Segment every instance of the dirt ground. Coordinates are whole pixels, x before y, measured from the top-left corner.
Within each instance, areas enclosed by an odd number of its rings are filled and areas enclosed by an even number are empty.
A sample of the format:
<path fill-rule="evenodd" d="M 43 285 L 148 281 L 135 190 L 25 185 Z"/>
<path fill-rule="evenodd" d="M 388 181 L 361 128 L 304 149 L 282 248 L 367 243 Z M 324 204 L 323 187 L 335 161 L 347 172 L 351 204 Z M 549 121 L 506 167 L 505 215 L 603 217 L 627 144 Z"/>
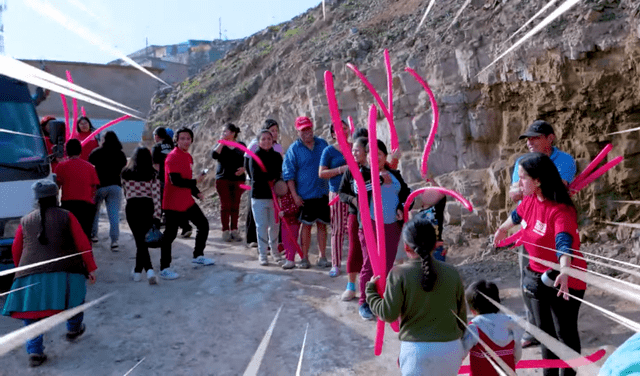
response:
<path fill-rule="evenodd" d="M 216 259 L 216 266 L 193 266 L 190 261 L 194 240 L 177 238 L 173 248 L 173 268 L 183 277 L 174 281 L 161 280 L 154 286 L 130 280 L 135 254 L 133 238 L 124 218 L 121 223 L 120 253 L 110 252 L 106 214 L 101 214 L 100 241 L 93 249 L 98 267 L 96 284 L 88 287 L 87 302 L 115 291 L 113 296 L 86 311 L 87 332 L 74 343 L 64 341 L 65 325 L 59 325 L 44 335 L 49 360 L 39 368 L 27 368 L 27 357 L 23 345 L 1 358 L 0 375 L 125 375 L 138 361 L 145 359 L 129 375 L 238 375 L 244 373 L 279 308 L 282 309 L 258 372 L 259 375 L 295 375 L 305 331 L 308 323 L 308 333 L 301 366 L 301 375 L 379 375 L 400 374 L 396 362 L 399 351 L 399 339 L 387 325 L 383 354 L 377 358 L 372 351 L 376 324 L 361 319 L 357 312 L 357 301 L 343 302 L 338 299 L 346 284 L 346 275 L 330 279 L 328 269 L 284 270 L 272 264 L 267 267 L 258 266 L 256 249 L 244 247 L 244 243 L 226 243 L 222 241 L 219 221 L 212 216 L 206 255 Z M 478 278 L 494 280 L 499 285 L 503 304 L 518 313 L 522 313 L 518 269 L 515 256 L 508 251 L 498 254 L 485 252 L 487 240 L 483 238 L 467 238 L 455 228 L 446 228 L 447 232 L 461 244 L 450 247 L 449 261 L 459 267 L 466 284 Z M 593 309 L 582 305 L 580 323 L 583 354 L 588 354 L 605 346 L 609 352 L 631 335 L 630 331 L 608 320 Z M 594 288 L 587 290 L 586 299 L 635 320 L 640 318 L 637 307 Z M 0 334 L 6 334 L 21 327 L 19 320 L 0 317 Z M 538 359 L 540 354 L 537 348 L 523 350 L 523 359 Z M 159 265 L 159 249 L 153 249 L 150 253 L 157 273 Z M 540 375 L 540 370 L 517 372 L 522 375 Z"/>

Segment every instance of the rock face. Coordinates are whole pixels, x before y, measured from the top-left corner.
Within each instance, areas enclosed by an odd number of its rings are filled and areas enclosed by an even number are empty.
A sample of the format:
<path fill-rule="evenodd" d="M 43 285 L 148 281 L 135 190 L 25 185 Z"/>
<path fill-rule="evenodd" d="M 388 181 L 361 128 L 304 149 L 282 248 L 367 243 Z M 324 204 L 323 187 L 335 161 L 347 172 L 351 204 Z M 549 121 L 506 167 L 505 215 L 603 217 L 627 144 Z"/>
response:
<path fill-rule="evenodd" d="M 584 0 L 495 64 L 483 71 L 492 61 L 534 26 L 529 26 L 507 42 L 508 38 L 544 5 L 546 1 L 511 2 L 504 0 L 473 0 L 452 25 L 452 21 L 465 1 L 437 2 L 419 31 L 415 32 L 429 0 L 338 0 L 327 3 L 327 19 L 323 19 L 321 5 L 286 23 L 270 27 L 254 35 L 209 68 L 167 92 L 157 93 L 147 130 L 160 126 L 194 126 L 197 140 L 192 148 L 197 168 L 211 167 L 214 163 L 207 154 L 226 122 L 232 122 L 244 129 L 240 139 L 248 140 L 267 117 L 277 119 L 281 125 L 281 142 L 287 147 L 296 137 L 293 123 L 296 116 L 307 115 L 328 136 L 329 116 L 323 78 L 326 69 L 333 73 L 338 101 L 344 118 L 351 115 L 358 126 L 366 126 L 368 108 L 375 99 L 346 64 L 356 64 L 386 101 L 387 89 L 382 50 L 390 51 L 393 73 L 394 119 L 403 155 L 400 167 L 407 181 L 418 187 L 420 157 L 431 127 L 433 114 L 426 92 L 403 68 L 412 67 L 428 82 L 436 97 L 440 114 L 439 127 L 429 160 L 429 170 L 441 185 L 458 191 L 473 202 L 475 209 L 471 214 L 451 200 L 447 210 L 450 223 L 460 222 L 465 230 L 476 233 L 491 233 L 514 206 L 506 193 L 515 159 L 527 149 L 518 136 L 537 118 L 552 123 L 558 136 L 557 147 L 575 156 L 580 172 L 608 142 L 614 146 L 607 160 L 623 154 L 625 161 L 574 197 L 585 227 L 603 220 L 636 221 L 640 216 L 638 206 L 611 202 L 638 198 L 640 143 L 637 131 L 615 135 L 607 134 L 637 127 L 640 120 L 640 58 L 640 7 L 632 0 Z M 379 137 L 389 143 L 389 128 L 380 108 L 377 121 Z"/>

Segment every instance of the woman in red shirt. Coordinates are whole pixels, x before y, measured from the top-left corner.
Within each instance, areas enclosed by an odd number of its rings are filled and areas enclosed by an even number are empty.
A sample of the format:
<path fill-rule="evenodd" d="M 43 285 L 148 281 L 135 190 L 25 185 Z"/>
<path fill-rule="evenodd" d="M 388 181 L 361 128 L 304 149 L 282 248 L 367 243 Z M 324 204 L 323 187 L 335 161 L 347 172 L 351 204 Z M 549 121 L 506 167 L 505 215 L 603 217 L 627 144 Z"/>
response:
<path fill-rule="evenodd" d="M 519 184 L 524 197 L 521 203 L 495 233 L 494 245 L 505 239 L 508 229 L 518 224 L 522 224 L 523 232 L 522 239 L 526 251 L 531 257 L 523 278 L 523 296 L 525 303 L 534 316 L 535 325 L 580 354 L 581 348 L 577 324 L 580 301 L 570 298 L 569 294 L 583 299 L 586 287 L 586 283 L 563 272 L 560 273 L 538 261 L 541 259 L 559 265 L 561 271 L 570 268 L 587 271 L 587 264 L 578 250 L 580 245 L 577 223 L 577 213 L 568 191 L 551 159 L 543 153 L 529 153 L 523 157 L 518 166 Z M 551 352 L 546 346 L 542 345 L 542 355 L 544 359 L 557 359 L 556 355 Z M 544 369 L 544 376 L 558 375 L 558 369 Z M 576 375 L 573 369 L 562 369 L 560 375 Z"/>
<path fill-rule="evenodd" d="M 77 138 L 81 143 L 91 135 L 95 130 L 89 118 L 83 116 L 78 119 L 76 123 Z M 91 152 L 99 146 L 98 136 L 94 136 L 82 146 L 82 152 L 80 158 L 87 161 Z"/>

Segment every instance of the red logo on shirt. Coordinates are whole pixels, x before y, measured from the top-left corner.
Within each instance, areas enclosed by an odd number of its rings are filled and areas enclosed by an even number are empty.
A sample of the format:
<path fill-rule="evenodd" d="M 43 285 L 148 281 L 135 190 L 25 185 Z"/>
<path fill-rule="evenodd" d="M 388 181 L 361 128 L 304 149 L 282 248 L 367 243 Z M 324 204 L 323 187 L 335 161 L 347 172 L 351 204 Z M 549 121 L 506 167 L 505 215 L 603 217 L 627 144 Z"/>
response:
<path fill-rule="evenodd" d="M 533 232 L 543 237 L 546 231 L 547 225 L 539 220 L 536 220 L 536 223 L 534 227 Z"/>

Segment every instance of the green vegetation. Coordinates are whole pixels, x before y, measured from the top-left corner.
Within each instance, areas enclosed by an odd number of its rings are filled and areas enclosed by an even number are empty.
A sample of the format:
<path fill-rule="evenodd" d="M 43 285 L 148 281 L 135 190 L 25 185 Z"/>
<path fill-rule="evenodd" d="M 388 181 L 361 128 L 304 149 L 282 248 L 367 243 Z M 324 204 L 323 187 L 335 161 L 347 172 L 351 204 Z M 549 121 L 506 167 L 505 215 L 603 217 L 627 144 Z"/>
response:
<path fill-rule="evenodd" d="M 277 33 L 280 29 L 280 26 L 278 25 L 271 25 L 273 26 L 268 26 L 267 30 L 268 29 L 271 32 Z"/>
<path fill-rule="evenodd" d="M 257 46 L 257 47 L 259 51 L 259 55 L 262 56 L 269 54 L 272 51 L 273 47 L 268 41 L 262 40 L 264 41 L 259 42 Z"/>
<path fill-rule="evenodd" d="M 285 32 L 284 36 L 285 40 L 287 38 L 293 37 L 299 34 L 302 30 L 298 27 L 292 29 L 290 29 Z"/>

